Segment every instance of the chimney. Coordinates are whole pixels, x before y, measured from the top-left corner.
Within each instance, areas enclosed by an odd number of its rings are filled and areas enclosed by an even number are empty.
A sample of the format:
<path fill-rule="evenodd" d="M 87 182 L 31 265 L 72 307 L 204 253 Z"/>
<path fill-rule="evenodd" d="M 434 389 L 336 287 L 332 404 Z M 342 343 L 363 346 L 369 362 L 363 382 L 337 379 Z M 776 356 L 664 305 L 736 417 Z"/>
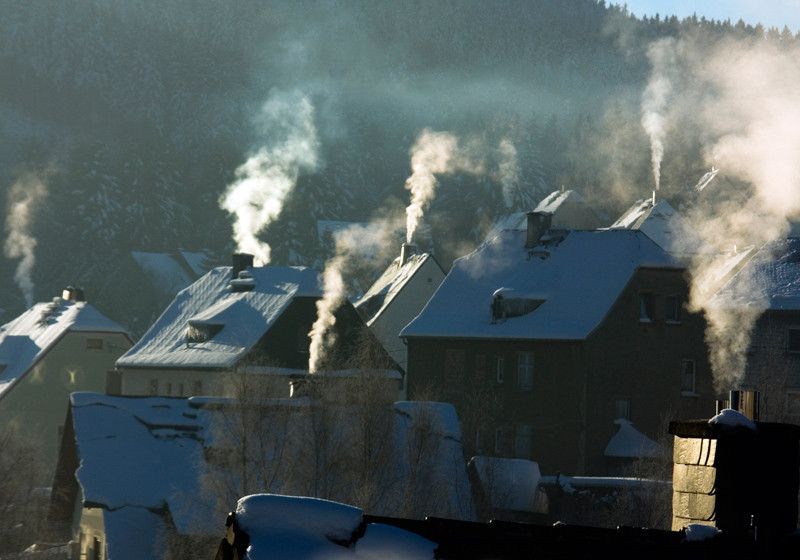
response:
<path fill-rule="evenodd" d="M 400 266 L 404 265 L 407 262 L 411 255 L 416 254 L 416 247 L 412 244 L 407 243 L 403 243 L 401 247 L 400 262 Z"/>
<path fill-rule="evenodd" d="M 244 253 L 234 253 L 232 260 L 232 267 L 231 280 L 237 280 L 241 271 L 253 266 L 254 258 L 252 254 Z"/>
<path fill-rule="evenodd" d="M 65 288 L 62 293 L 62 299 L 66 301 L 79 302 L 84 300 L 84 293 L 82 288 L 77 287 L 70 285 Z"/>
<path fill-rule="evenodd" d="M 552 221 L 552 214 L 544 212 L 531 211 L 527 213 L 527 235 L 525 247 L 530 249 L 536 247 L 539 243 L 540 238 L 551 225 Z"/>

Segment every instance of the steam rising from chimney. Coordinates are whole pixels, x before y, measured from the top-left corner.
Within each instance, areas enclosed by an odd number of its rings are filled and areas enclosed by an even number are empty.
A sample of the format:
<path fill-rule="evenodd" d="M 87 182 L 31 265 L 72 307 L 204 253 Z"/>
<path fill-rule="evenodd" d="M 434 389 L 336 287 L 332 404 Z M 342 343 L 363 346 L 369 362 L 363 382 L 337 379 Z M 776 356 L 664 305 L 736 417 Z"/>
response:
<path fill-rule="evenodd" d="M 309 334 L 311 341 L 309 353 L 309 372 L 314 373 L 324 369 L 328 354 L 336 339 L 333 329 L 336 322 L 335 313 L 337 309 L 346 299 L 346 277 L 361 259 L 367 258 L 373 263 L 380 257 L 395 230 L 391 223 L 384 221 L 377 221 L 366 225 L 356 224 L 334 233 L 335 255 L 326 262 L 322 277 L 323 283 L 323 297 L 317 301 L 317 318 Z"/>
<path fill-rule="evenodd" d="M 456 137 L 446 132 L 435 132 L 425 128 L 411 149 L 411 164 L 412 174 L 406 181 L 405 186 L 411 193 L 410 203 L 406 210 L 407 217 L 406 238 L 407 243 L 412 243 L 415 232 L 421 223 L 425 211 L 433 200 L 438 182 L 435 175 L 450 174 L 462 171 L 480 175 L 483 171 L 483 161 L 466 147 L 460 146 Z"/>
<path fill-rule="evenodd" d="M 270 246 L 259 239 L 258 235 L 279 216 L 287 196 L 294 187 L 301 172 L 313 172 L 317 168 L 319 143 L 313 118 L 314 114 L 313 106 L 306 97 L 296 92 L 291 93 L 274 91 L 263 107 L 258 124 L 266 143 L 236 170 L 236 181 L 226 188 L 224 195 L 220 199 L 220 207 L 235 216 L 233 232 L 238 252 L 253 254 L 258 264 L 265 265 L 270 262 Z"/>
<path fill-rule="evenodd" d="M 651 77 L 642 98 L 642 114 L 641 123 L 650 138 L 652 171 L 656 191 L 660 186 L 660 172 L 664 151 L 664 140 L 666 133 L 666 118 L 664 114 L 667 108 L 672 90 L 672 83 L 666 73 L 674 63 L 675 40 L 671 38 L 666 38 L 651 44 L 648 50 L 648 57 L 652 65 Z"/>
<path fill-rule="evenodd" d="M 514 192 L 518 185 L 520 171 L 517 158 L 517 151 L 512 142 L 507 139 L 503 139 L 499 145 L 498 178 L 502 186 L 503 197 L 506 208 L 512 208 L 514 200 Z"/>
<path fill-rule="evenodd" d="M 667 109 L 662 115 L 667 121 L 655 121 L 662 131 L 668 122 L 671 127 L 697 125 L 697 137 L 706 138 L 706 163 L 730 180 L 740 180 L 745 186 L 741 199 L 713 199 L 714 189 L 703 191 L 704 197 L 713 197 L 707 204 L 701 200 L 688 217 L 701 235 L 708 249 L 716 249 L 720 258 L 696 258 L 691 267 L 691 309 L 705 311 L 709 326 L 705 335 L 710 347 L 716 388 L 720 391 L 740 389 L 750 334 L 761 310 L 766 308 L 762 287 L 754 282 L 748 292 L 752 294 L 749 304 L 725 308 L 713 299 L 713 295 L 744 250 L 757 250 L 767 242 L 785 236 L 789 228 L 789 221 L 800 218 L 800 129 L 796 124 L 800 119 L 800 69 L 797 65 L 799 47 L 756 38 L 735 41 L 726 39 L 713 45 L 704 37 L 704 44 L 689 39 L 656 43 L 651 52 L 654 79 L 646 96 L 653 99 L 649 109 Z M 668 93 L 665 83 L 656 82 L 659 76 L 670 76 L 672 88 L 681 95 L 666 105 L 660 105 L 657 92 Z"/>
<path fill-rule="evenodd" d="M 4 245 L 4 253 L 7 258 L 20 260 L 14 275 L 14 279 L 23 294 L 27 308 L 32 307 L 34 300 L 34 283 L 32 277 L 32 272 L 35 262 L 35 250 L 37 241 L 32 234 L 33 215 L 37 207 L 47 194 L 47 190 L 43 181 L 39 175 L 29 173 L 19 179 L 10 189 L 8 197 L 8 211 L 5 228 L 8 235 Z"/>

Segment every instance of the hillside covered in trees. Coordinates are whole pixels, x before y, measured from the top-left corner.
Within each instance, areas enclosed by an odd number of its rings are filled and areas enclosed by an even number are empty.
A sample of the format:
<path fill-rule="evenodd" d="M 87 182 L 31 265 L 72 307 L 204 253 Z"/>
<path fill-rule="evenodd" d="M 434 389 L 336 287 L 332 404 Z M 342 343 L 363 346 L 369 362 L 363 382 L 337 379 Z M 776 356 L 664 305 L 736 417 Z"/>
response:
<path fill-rule="evenodd" d="M 424 240 L 445 266 L 474 247 L 497 218 L 512 211 L 529 210 L 548 193 L 561 187 L 579 191 L 588 201 L 613 216 L 654 189 L 650 141 L 642 121 L 642 102 L 654 64 L 652 45 L 666 38 L 688 37 L 701 47 L 725 40 L 757 41 L 781 49 L 795 48 L 796 38 L 787 30 L 765 29 L 755 22 L 719 22 L 702 19 L 637 19 L 620 6 L 592 0 L 417 1 L 409 2 L 329 1 L 105 0 L 0 0 L 0 207 L 4 208 L 3 253 L 0 257 L 0 324 L 7 322 L 33 301 L 48 300 L 69 283 L 84 286 L 88 298 L 103 309 L 92 293 L 116 294 L 105 284 L 129 252 L 209 251 L 221 265 L 234 250 L 234 211 L 224 206 L 229 187 L 253 177 L 246 164 L 287 177 L 280 203 L 256 236 L 271 245 L 271 263 L 322 266 L 331 249 L 318 241 L 317 220 L 368 222 L 380 219 L 404 224 L 414 144 L 424 130 L 450 133 L 476 160 L 437 174 L 438 186 L 423 219 L 431 234 Z M 663 196 L 680 195 L 709 169 L 704 149 L 708 129 L 676 126 L 666 135 L 658 183 Z M 374 263 L 376 276 L 404 240 L 401 234 Z"/>

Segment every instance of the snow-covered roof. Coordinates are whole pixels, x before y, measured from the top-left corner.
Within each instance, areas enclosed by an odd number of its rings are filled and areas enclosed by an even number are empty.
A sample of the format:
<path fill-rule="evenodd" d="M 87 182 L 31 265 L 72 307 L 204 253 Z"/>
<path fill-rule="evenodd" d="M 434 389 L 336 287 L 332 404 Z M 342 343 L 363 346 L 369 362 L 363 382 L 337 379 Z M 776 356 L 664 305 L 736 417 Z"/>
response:
<path fill-rule="evenodd" d="M 55 298 L 49 302 L 36 304 L 18 317 L 0 328 L 0 398 L 68 332 L 103 332 L 128 334 L 124 328 L 106 317 L 90 304 L 84 301 L 74 301 Z"/>
<path fill-rule="evenodd" d="M 231 291 L 231 267 L 215 267 L 190 286 L 179 292 L 173 301 L 137 343 L 116 362 L 119 367 L 169 367 L 222 368 L 232 366 L 252 348 L 296 297 L 321 297 L 317 273 L 310 268 L 268 266 L 248 268 L 252 277 L 253 289 L 246 291 Z M 190 325 L 213 325 L 222 329 L 207 341 L 187 344 L 187 330 Z"/>
<path fill-rule="evenodd" d="M 595 211 L 587 205 L 584 198 L 574 190 L 559 190 L 551 193 L 539 202 L 532 212 L 549 214 L 553 216 L 552 221 L 553 225 L 577 229 L 590 229 L 599 224 L 600 220 Z M 508 229 L 527 230 L 528 211 L 511 213 L 498 219 L 484 239 L 489 240 L 497 235 L 502 231 Z M 581 208 L 576 213 L 574 208 Z"/>
<path fill-rule="evenodd" d="M 559 191 L 555 191 L 550 194 L 541 201 L 534 210 L 536 212 L 542 212 L 554 214 L 564 205 L 570 202 L 583 204 L 585 202 L 582 196 L 573 190 L 563 190 Z"/>
<path fill-rule="evenodd" d="M 245 496 L 239 501 L 235 512 L 238 526 L 249 535 L 248 559 L 293 560 L 319 558 L 333 559 L 342 558 L 374 559 L 401 558 L 408 560 L 433 560 L 437 544 L 409 531 L 379 523 L 370 523 L 363 526 L 363 514 L 360 509 L 347 505 L 326 500 L 266 494 Z M 355 542 L 349 546 L 335 543 L 348 543 Z"/>
<path fill-rule="evenodd" d="M 134 251 L 130 254 L 134 260 L 153 280 L 153 286 L 163 295 L 175 294 L 193 282 L 197 275 L 191 273 L 178 262 L 169 253 L 160 253 L 138 252 Z"/>
<path fill-rule="evenodd" d="M 711 299 L 709 306 L 719 308 L 746 308 L 760 310 L 800 310 L 800 237 L 790 237 L 785 239 L 772 242 L 765 245 L 750 258 Z"/>
<path fill-rule="evenodd" d="M 79 467 L 75 473 L 87 507 L 100 507 L 109 512 L 132 510 L 131 519 L 138 519 L 137 524 L 151 525 L 155 521 L 142 511 L 161 513 L 168 510 L 179 534 L 216 534 L 222 521 L 209 500 L 204 500 L 199 478 L 206 451 L 229 452 L 231 442 L 215 430 L 222 422 L 220 415 L 231 409 L 223 399 L 147 397 L 143 398 L 114 396 L 85 392 L 71 394 L 71 409 Z M 394 515 L 395 501 L 408 493 L 411 463 L 410 438 L 418 437 L 415 428 L 422 420 L 429 426 L 433 440 L 424 445 L 426 462 L 415 464 L 426 472 L 415 475 L 437 486 L 421 489 L 436 500 L 446 497 L 430 512 L 435 515 L 454 508 L 468 484 L 455 409 L 450 404 L 429 402 L 397 402 L 391 408 L 398 460 L 387 474 L 386 498 L 379 504 L 387 510 L 372 512 L 381 515 Z M 278 479 L 297 467 L 288 457 L 291 449 L 299 449 L 307 440 L 311 401 L 307 399 L 269 399 L 261 402 L 266 410 L 273 410 L 287 424 L 280 426 L 270 420 L 265 425 L 275 425 L 281 438 L 287 465 L 272 464 Z M 136 540 L 152 533 L 129 526 L 117 537 Z"/>
<path fill-rule="evenodd" d="M 616 229 L 608 230 L 562 232 L 566 237 L 550 236 L 550 241 L 531 250 L 525 248 L 526 231 L 508 230 L 481 245 L 471 254 L 456 260 L 450 272 L 421 313 L 399 334 L 404 337 L 437 337 L 574 340 L 585 339 L 603 320 L 637 269 L 644 267 L 683 269 L 684 265 L 664 251 L 644 234 L 635 230 Z M 500 289 L 524 294 L 537 304 L 525 314 L 501 320 L 493 320 L 492 308 L 493 296 Z"/>
<path fill-rule="evenodd" d="M 661 446 L 653 440 L 635 429 L 630 421 L 625 419 L 619 419 L 614 422 L 620 427 L 613 437 L 609 440 L 604 453 L 606 457 L 631 458 L 658 457 L 662 452 Z"/>
<path fill-rule="evenodd" d="M 660 198 L 654 205 L 652 198 L 636 201 L 610 228 L 619 228 L 632 229 L 642 231 L 663 249 L 680 258 L 707 253 L 714 252 L 711 248 L 706 247 L 698 232 L 665 200 Z"/>
<path fill-rule="evenodd" d="M 402 290 L 418 270 L 430 259 L 436 262 L 433 256 L 428 253 L 411 254 L 403 264 L 399 255 L 385 270 L 364 295 L 354 304 L 357 310 L 364 316 L 368 326 L 376 318 L 380 316 L 391 303 L 396 295 Z"/>
<path fill-rule="evenodd" d="M 470 464 L 474 467 L 484 489 L 489 496 L 492 507 L 527 512 L 536 512 L 540 505 L 537 501 L 537 489 L 541 477 L 541 473 L 537 462 L 521 459 L 514 459 L 491 457 L 477 456 L 470 459 Z"/>

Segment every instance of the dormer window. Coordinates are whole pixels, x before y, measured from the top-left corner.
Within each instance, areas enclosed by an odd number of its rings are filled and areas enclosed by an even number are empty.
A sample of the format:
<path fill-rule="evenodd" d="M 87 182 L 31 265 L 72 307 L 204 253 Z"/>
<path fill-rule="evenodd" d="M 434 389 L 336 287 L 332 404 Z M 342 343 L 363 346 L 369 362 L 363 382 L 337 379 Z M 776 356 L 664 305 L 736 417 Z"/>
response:
<path fill-rule="evenodd" d="M 201 343 L 210 340 L 223 329 L 224 325 L 204 323 L 190 322 L 187 331 L 187 343 Z"/>
<path fill-rule="evenodd" d="M 512 290 L 502 288 L 494 292 L 491 305 L 492 317 L 492 323 L 501 322 L 508 318 L 523 316 L 537 309 L 545 300 L 526 295 L 522 295 Z"/>

